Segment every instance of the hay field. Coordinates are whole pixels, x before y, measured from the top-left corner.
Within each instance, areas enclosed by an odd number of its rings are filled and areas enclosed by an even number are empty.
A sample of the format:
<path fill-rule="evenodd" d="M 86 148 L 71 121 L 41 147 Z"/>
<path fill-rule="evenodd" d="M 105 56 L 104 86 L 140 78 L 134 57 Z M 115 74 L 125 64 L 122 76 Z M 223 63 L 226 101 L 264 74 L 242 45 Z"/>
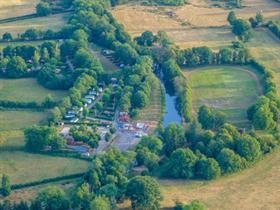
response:
<path fill-rule="evenodd" d="M 258 95 L 262 94 L 262 90 L 257 76 L 253 73 L 249 67 L 220 66 L 213 66 L 207 67 L 193 69 L 191 72 L 185 72 L 185 74 L 189 79 L 192 90 L 192 102 L 194 111 L 198 111 L 199 107 L 204 104 L 224 112 L 227 116 L 228 120 L 238 126 L 247 126 L 248 122 L 247 117 L 247 110 L 250 105 L 254 103 Z"/>
<path fill-rule="evenodd" d="M 1 36 L 6 32 L 10 32 L 15 37 L 19 36 L 17 35 L 21 33 L 22 33 L 28 29 L 33 28 L 39 29 L 42 30 L 46 30 L 51 29 L 55 31 L 59 31 L 67 22 L 68 18 L 70 17 L 69 13 L 65 13 L 67 14 L 61 14 L 53 15 L 45 17 L 32 18 L 30 19 L 22 20 L 8 23 L 0 24 L 0 36 Z"/>
<path fill-rule="evenodd" d="M 259 29 L 254 31 L 254 36 L 250 42 L 247 45 L 253 57 L 257 59 L 257 60 L 275 72 L 275 82 L 278 88 L 278 95 L 280 95 L 280 46 L 280 42 L 278 38 L 272 33 L 269 30 L 265 29 Z"/>
<path fill-rule="evenodd" d="M 64 97 L 67 95 L 67 91 L 55 91 L 47 89 L 42 86 L 38 83 L 36 79 L 24 78 L 26 79 L 0 79 L 0 99 L 3 100 L 22 102 L 31 102 L 33 101 L 41 103 L 45 98 L 47 95 L 51 95 L 55 101 L 59 101 Z"/>
<path fill-rule="evenodd" d="M 89 163 L 85 161 L 71 158 L 55 157 L 45 155 L 35 154 L 28 153 L 19 151 L 10 151 L 6 152 L 2 151 L 0 154 L 0 174 L 4 172 L 10 177 L 12 184 L 23 183 L 45 179 L 58 176 L 62 176 L 77 173 L 88 171 Z"/>
<path fill-rule="evenodd" d="M 185 203 L 195 199 L 199 199 L 206 204 L 208 210 L 235 210 L 239 209 L 246 210 L 275 210 L 279 209 L 280 203 L 280 195 L 279 191 L 280 187 L 280 151 L 278 150 L 258 162 L 255 166 L 240 173 L 220 178 L 211 182 L 195 181 L 165 180 L 160 180 L 161 187 L 164 197 L 162 204 L 165 208 L 174 206 L 174 201 L 178 200 Z"/>
<path fill-rule="evenodd" d="M 3 19 L 11 17 L 20 16 L 35 13 L 36 9 L 35 10 L 36 5 L 41 1 L 39 0 L 0 0 L 0 19 Z"/>

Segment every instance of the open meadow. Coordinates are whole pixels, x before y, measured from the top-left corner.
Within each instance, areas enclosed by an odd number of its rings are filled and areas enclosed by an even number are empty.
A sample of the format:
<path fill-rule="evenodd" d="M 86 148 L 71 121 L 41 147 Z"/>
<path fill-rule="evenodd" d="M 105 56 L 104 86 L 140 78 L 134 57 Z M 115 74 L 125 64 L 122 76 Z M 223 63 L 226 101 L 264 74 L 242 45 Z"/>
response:
<path fill-rule="evenodd" d="M 4 152 L 3 150 L 0 154 L 0 174 L 4 172 L 11 178 L 11 183 L 14 184 L 30 182 L 54 177 L 59 176 L 63 176 L 83 172 L 87 171 L 89 164 L 88 162 L 82 160 L 70 158 L 56 157 L 48 156 L 46 155 L 34 154 L 18 151 L 10 151 Z"/>
<path fill-rule="evenodd" d="M 33 28 L 37 29 L 44 30 L 52 29 L 53 31 L 57 31 L 61 29 L 66 23 L 69 17 L 69 13 L 65 13 L 67 14 L 61 14 L 53 15 L 45 17 L 38 17 L 29 19 L 6 23 L 0 24 L 0 36 L 2 36 L 5 32 L 9 32 L 15 37 L 24 32 L 28 29 Z"/>
<path fill-rule="evenodd" d="M 195 181 L 169 180 L 159 180 L 161 185 L 161 189 L 165 198 L 162 203 L 162 207 L 166 208 L 174 206 L 176 200 L 186 203 L 196 199 L 200 200 L 206 205 L 208 210 L 235 210 L 239 209 L 250 210 L 274 210 L 279 209 L 280 203 L 280 196 L 279 192 L 280 180 L 280 151 L 278 150 L 263 159 L 254 166 L 240 173 L 220 178 L 211 182 Z"/>
<path fill-rule="evenodd" d="M 3 100 L 11 101 L 24 102 L 31 102 L 33 101 L 41 103 L 44 100 L 46 96 L 51 95 L 55 101 L 60 101 L 63 97 L 67 95 L 67 91 L 55 91 L 47 89 L 42 86 L 38 83 L 36 79 L 25 78 L 23 79 L 0 79 L 0 99 Z"/>
<path fill-rule="evenodd" d="M 3 19 L 11 17 L 20 16 L 31 14 L 36 12 L 35 6 L 38 4 L 40 0 L 1 0 L 0 3 L 0 19 Z"/>
<path fill-rule="evenodd" d="M 274 71 L 275 73 L 275 82 L 278 88 L 278 95 L 280 95 L 280 58 L 279 60 L 280 54 L 280 42 L 278 38 L 268 30 L 263 28 L 254 31 L 252 40 L 247 44 L 247 46 L 251 53 L 253 57 L 268 68 Z"/>
<path fill-rule="evenodd" d="M 191 71 L 183 71 L 189 80 L 192 90 L 192 102 L 194 111 L 197 111 L 200 106 L 205 104 L 218 110 L 224 112 L 227 116 L 229 121 L 240 126 L 246 125 L 248 123 L 246 111 L 250 105 L 254 103 L 258 95 L 262 94 L 262 88 L 257 75 L 248 67 L 220 66 L 213 66 L 209 67 L 205 67 L 192 69 Z"/>

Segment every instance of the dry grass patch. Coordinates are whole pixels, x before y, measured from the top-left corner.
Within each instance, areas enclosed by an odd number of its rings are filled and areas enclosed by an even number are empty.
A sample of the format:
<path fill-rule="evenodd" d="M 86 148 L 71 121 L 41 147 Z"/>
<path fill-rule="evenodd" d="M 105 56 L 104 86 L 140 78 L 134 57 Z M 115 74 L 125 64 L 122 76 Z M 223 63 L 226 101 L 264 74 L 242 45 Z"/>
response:
<path fill-rule="evenodd" d="M 278 88 L 278 95 L 280 95 L 280 58 L 279 60 L 280 54 L 280 42 L 278 38 L 268 30 L 266 29 L 259 29 L 254 32 L 254 36 L 252 39 L 247 45 L 253 57 L 258 61 L 275 72 L 275 82 Z"/>
<path fill-rule="evenodd" d="M 164 197 L 162 204 L 165 208 L 174 206 L 174 202 L 177 200 L 185 203 L 195 199 L 198 199 L 205 203 L 208 210 L 234 210 L 238 209 L 251 210 L 274 210 L 279 209 L 280 203 L 280 195 L 279 191 L 280 187 L 280 163 L 279 165 L 280 157 L 280 151 L 278 150 L 266 157 L 253 167 L 238 174 L 234 174 L 230 176 L 223 177 L 213 182 L 168 180 L 160 180 L 162 190 Z"/>
<path fill-rule="evenodd" d="M 0 0 L 0 19 L 3 19 L 11 17 L 20 16 L 35 13 L 36 9 L 35 10 L 36 5 L 41 1 L 39 0 Z"/>

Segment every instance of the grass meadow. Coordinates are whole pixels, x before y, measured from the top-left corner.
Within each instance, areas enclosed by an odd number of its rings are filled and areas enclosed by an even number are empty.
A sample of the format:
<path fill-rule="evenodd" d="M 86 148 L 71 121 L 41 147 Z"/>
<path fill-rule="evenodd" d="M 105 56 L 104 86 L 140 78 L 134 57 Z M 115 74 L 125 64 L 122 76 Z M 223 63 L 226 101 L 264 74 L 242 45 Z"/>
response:
<path fill-rule="evenodd" d="M 278 88 L 278 95 L 280 95 L 280 58 L 279 60 L 280 54 L 280 42 L 278 38 L 268 30 L 266 29 L 259 29 L 254 31 L 252 40 L 247 44 L 248 49 L 249 48 L 250 52 L 255 59 L 256 59 L 261 63 L 275 72 L 275 82 Z"/>
<path fill-rule="evenodd" d="M 3 19 L 11 17 L 26 15 L 31 14 L 36 12 L 36 5 L 41 1 L 39 0 L 1 0 L 0 3 L 0 19 Z"/>
<path fill-rule="evenodd" d="M 0 36 L 2 36 L 5 32 L 9 32 L 15 37 L 24 32 L 28 29 L 33 28 L 44 30 L 52 29 L 54 31 L 58 31 L 66 24 L 68 19 L 70 16 L 69 12 L 65 14 L 61 14 L 53 15 L 45 17 L 40 17 L 23 20 L 12 22 L 0 24 Z"/>
<path fill-rule="evenodd" d="M 197 199 L 203 202 L 209 210 L 229 210 L 244 209 L 249 210 L 257 209 L 272 210 L 279 209 L 279 204 L 280 196 L 279 192 L 280 178 L 280 172 L 279 174 L 280 167 L 279 163 L 280 159 L 280 151 L 276 151 L 269 155 L 252 167 L 239 173 L 219 178 L 220 179 L 209 182 L 203 181 L 164 180 L 159 180 L 164 198 L 162 205 L 163 208 L 169 208 L 174 206 L 176 201 L 187 203 L 193 200 Z"/>
<path fill-rule="evenodd" d="M 51 95 L 55 101 L 59 101 L 60 100 L 65 96 L 67 95 L 67 91 L 53 91 L 45 88 L 38 83 L 36 79 L 26 78 L 22 79 L 0 79 L 0 99 L 3 100 L 13 101 L 24 102 L 33 102 L 31 101 L 41 102 L 44 100 L 47 95 Z"/>
<path fill-rule="evenodd" d="M 37 154 L 33 154 L 20 151 L 10 151 L 4 152 L 3 150 L 0 154 L 0 173 L 5 172 L 10 178 L 12 184 L 24 183 L 29 182 L 60 176 L 68 175 L 76 173 L 88 171 L 89 163 L 82 160 L 70 158 L 56 157 L 49 156 Z"/>
<path fill-rule="evenodd" d="M 147 122 L 148 122 L 152 131 L 157 127 L 160 120 L 161 120 L 162 104 L 161 105 L 162 100 L 161 99 L 162 95 L 161 88 L 161 84 L 159 80 L 155 80 L 158 82 L 155 84 L 155 88 L 152 89 L 152 94 L 150 104 L 143 108 L 144 109 L 139 110 L 139 113 L 134 121 Z"/>
<path fill-rule="evenodd" d="M 249 106 L 254 103 L 257 97 L 262 91 L 259 83 L 256 82 L 256 76 L 251 70 L 246 67 L 220 66 L 214 66 L 212 67 L 205 67 L 193 69 L 192 71 L 185 71 L 185 75 L 189 78 L 190 84 L 192 88 L 192 96 L 193 108 L 196 112 L 200 106 L 205 104 L 218 110 L 224 112 L 227 116 L 229 121 L 237 125 L 242 126 L 248 124 L 246 112 Z"/>

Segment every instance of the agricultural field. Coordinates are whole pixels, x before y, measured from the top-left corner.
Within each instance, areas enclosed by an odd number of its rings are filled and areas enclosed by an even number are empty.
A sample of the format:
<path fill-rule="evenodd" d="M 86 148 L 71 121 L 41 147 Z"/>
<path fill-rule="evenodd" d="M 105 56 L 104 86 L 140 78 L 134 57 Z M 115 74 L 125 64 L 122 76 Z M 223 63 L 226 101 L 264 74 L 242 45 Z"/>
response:
<path fill-rule="evenodd" d="M 1 0 L 0 3 L 0 19 L 3 19 L 11 17 L 27 15 L 30 14 L 35 13 L 36 9 L 35 8 L 36 6 L 39 2 L 39 0 Z"/>
<path fill-rule="evenodd" d="M 30 102 L 34 101 L 39 103 L 43 101 L 47 95 L 51 95 L 55 101 L 60 101 L 63 97 L 67 95 L 67 91 L 53 91 L 45 88 L 39 84 L 38 83 L 36 79 L 25 78 L 23 79 L 0 79 L 0 99 L 3 100 L 13 101 L 24 102 Z"/>
<path fill-rule="evenodd" d="M 280 42 L 278 38 L 268 30 L 266 29 L 259 29 L 254 31 L 254 35 L 251 41 L 247 45 L 249 49 L 252 56 L 264 65 L 269 68 L 275 72 L 275 82 L 278 87 L 279 91 L 278 90 L 278 95 L 280 95 L 280 59 L 279 61 L 280 53 Z"/>
<path fill-rule="evenodd" d="M 3 111 L 0 111 L 0 131 L 20 130 L 21 129 L 25 128 L 34 124 L 42 124 L 46 123 L 47 118 L 48 114 L 47 112 L 26 111 L 11 110 L 7 110 Z"/>
<path fill-rule="evenodd" d="M 63 27 L 66 23 L 70 15 L 71 14 L 67 13 L 65 14 L 61 14 L 53 15 L 45 17 L 40 17 L 23 20 L 12 22 L 1 24 L 0 25 L 0 36 L 1 36 L 6 32 L 10 32 L 15 37 L 24 32 L 28 29 L 33 28 L 44 30 L 52 29 L 53 31 L 57 31 Z"/>
<path fill-rule="evenodd" d="M 215 7 L 213 4 L 218 2 L 216 1 L 204 0 L 191 0 L 189 4 L 179 7 L 167 7 L 145 6 L 141 6 L 138 4 L 131 4 L 118 6 L 112 10 L 113 15 L 118 21 L 124 25 L 126 29 L 134 38 L 143 32 L 149 30 L 155 33 L 161 30 L 165 30 L 173 42 L 182 48 L 186 48 L 203 46 L 207 46 L 216 49 L 227 46 L 236 39 L 232 34 L 227 21 L 227 16 L 230 10 L 228 9 Z M 234 9 L 238 17 L 249 19 L 249 17 L 255 16 L 256 12 L 261 10 L 265 18 L 270 19 L 280 19 L 280 4 L 273 0 L 244 0 L 243 3 L 244 7 L 240 9 Z"/>
<path fill-rule="evenodd" d="M 280 159 L 280 150 L 276 151 L 259 162 L 254 166 L 240 173 L 220 178 L 217 180 L 209 182 L 197 181 L 166 180 L 159 180 L 164 197 L 162 204 L 162 207 L 166 208 L 174 206 L 175 201 L 180 201 L 186 203 L 190 202 L 191 200 L 198 199 L 204 203 L 209 210 L 225 210 L 223 209 L 231 210 L 242 209 L 251 210 L 255 209 L 272 210 L 279 209 L 279 204 L 280 196 L 279 192 L 280 178 L 280 172 L 279 174 L 280 167 L 279 163 Z"/>
<path fill-rule="evenodd" d="M 88 162 L 81 160 L 69 158 L 55 157 L 43 155 L 26 153 L 27 152 L 16 151 L 12 151 L 4 152 L 4 151 L 0 153 L 0 171 L 2 172 L 4 171 L 11 179 L 11 183 L 15 184 L 36 181 L 53 177 L 60 176 L 68 175 L 76 173 L 83 172 L 87 171 L 89 164 Z"/>
<path fill-rule="evenodd" d="M 248 67 L 217 66 L 212 67 L 206 67 L 195 69 L 191 71 L 185 71 L 185 75 L 189 78 L 190 84 L 192 88 L 192 99 L 194 111 L 197 111 L 200 106 L 205 104 L 218 110 L 224 112 L 227 116 L 229 121 L 237 125 L 242 126 L 248 124 L 246 111 L 250 105 L 254 103 L 258 95 L 262 95 L 262 88 L 258 76 Z"/>

